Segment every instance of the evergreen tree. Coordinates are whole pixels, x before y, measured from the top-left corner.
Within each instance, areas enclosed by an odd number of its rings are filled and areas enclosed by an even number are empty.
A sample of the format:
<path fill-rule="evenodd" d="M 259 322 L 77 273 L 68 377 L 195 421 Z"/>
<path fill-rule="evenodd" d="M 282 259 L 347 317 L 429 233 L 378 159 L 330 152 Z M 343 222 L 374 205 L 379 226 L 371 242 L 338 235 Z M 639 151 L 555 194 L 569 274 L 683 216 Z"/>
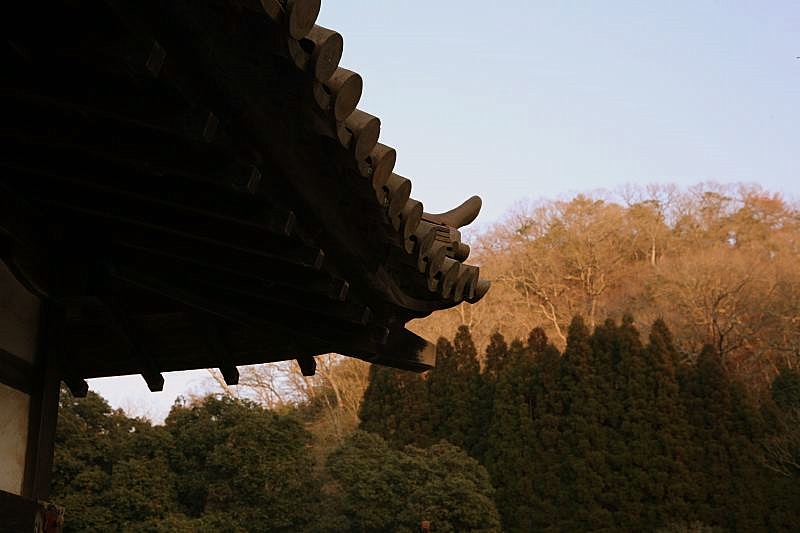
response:
<path fill-rule="evenodd" d="M 588 328 L 580 317 L 575 317 L 570 324 L 561 372 L 563 411 L 559 452 L 562 460 L 560 472 L 563 488 L 558 506 L 560 527 L 573 530 L 613 528 L 613 515 L 603 504 L 604 496 L 610 489 L 607 483 L 610 479 L 608 461 L 605 451 L 608 445 L 608 430 L 602 425 L 606 415 L 603 402 L 608 398 L 603 396 L 602 377 L 597 375 L 593 367 L 594 357 Z"/>
<path fill-rule="evenodd" d="M 532 470 L 533 488 L 531 495 L 532 517 L 533 528 L 537 530 L 552 529 L 557 524 L 558 504 L 563 487 L 560 472 L 562 441 L 562 423 L 564 412 L 564 399 L 561 393 L 561 370 L 562 358 L 560 353 L 552 344 L 540 342 L 543 336 L 536 335 L 537 342 L 532 343 L 529 336 L 529 346 L 532 351 L 542 348 L 540 352 L 535 356 L 533 388 L 531 396 L 534 437 L 529 445 L 532 449 L 531 454 L 533 458 Z"/>
<path fill-rule="evenodd" d="M 687 452 L 691 447 L 689 441 L 689 428 L 681 400 L 676 371 L 680 359 L 671 334 L 664 321 L 658 318 L 651 327 L 648 345 L 646 351 L 649 387 L 651 401 L 649 412 L 654 441 L 649 466 L 653 475 L 653 486 L 654 500 L 651 504 L 657 511 L 658 526 L 665 527 L 676 517 L 686 517 L 690 515 L 689 498 L 693 491 L 691 475 L 687 466 Z"/>
<path fill-rule="evenodd" d="M 484 369 L 480 376 L 480 389 L 475 416 L 477 429 L 491 427 L 497 384 L 501 374 L 509 362 L 509 348 L 502 335 L 497 331 L 491 337 L 486 350 Z M 486 431 L 481 430 L 478 435 L 473 451 L 474 457 L 483 462 L 489 444 Z"/>
<path fill-rule="evenodd" d="M 496 331 L 490 338 L 489 343 L 486 349 L 485 363 L 483 373 L 488 383 L 496 383 L 503 369 L 508 362 L 509 356 L 509 348 L 502 334 Z"/>
<path fill-rule="evenodd" d="M 754 440 L 760 435 L 760 423 L 758 414 L 745 396 L 744 389 L 729 379 L 724 369 L 720 355 L 713 347 L 706 346 L 702 351 L 694 368 L 690 370 L 684 393 L 691 425 L 693 446 L 690 466 L 699 495 L 693 506 L 701 522 L 734 530 L 753 531 L 765 529 L 767 523 L 769 502 L 765 499 L 769 491 L 765 485 L 767 481 L 763 467 L 755 462 L 758 454 Z"/>
<path fill-rule="evenodd" d="M 452 344 L 444 339 L 440 339 L 437 345 L 437 363 L 435 368 L 428 372 L 427 382 L 428 386 L 429 409 L 431 420 L 431 434 L 435 440 L 443 439 L 470 452 L 476 447 L 481 430 L 478 426 L 481 382 L 477 353 L 468 328 L 460 325 Z"/>
<path fill-rule="evenodd" d="M 360 411 L 360 429 L 377 434 L 393 445 L 401 447 L 412 443 L 423 447 L 433 442 L 430 427 L 427 384 L 421 375 L 413 372 L 403 371 L 378 365 L 371 365 L 369 376 L 369 384 L 365 392 Z"/>
<path fill-rule="evenodd" d="M 536 327 L 529 333 L 527 341 L 528 347 L 531 352 L 535 357 L 544 352 L 549 346 L 549 341 L 544 329 L 540 327 Z"/>
<path fill-rule="evenodd" d="M 767 428 L 762 438 L 763 460 L 769 475 L 770 487 L 770 516 L 773 520 L 770 525 L 775 530 L 788 530 L 800 523 L 800 372 L 784 367 L 774 379 L 770 389 L 772 402 L 766 402 L 762 407 Z"/>
<path fill-rule="evenodd" d="M 634 326 L 632 317 L 626 315 L 617 331 L 617 340 L 614 358 L 617 362 L 617 377 L 615 389 L 622 409 L 619 427 L 615 433 L 616 448 L 624 447 L 623 461 L 614 467 L 624 473 L 621 485 L 624 489 L 616 495 L 620 503 L 616 513 L 618 526 L 624 529 L 636 529 L 653 530 L 669 523 L 674 510 L 668 501 L 676 496 L 667 492 L 666 485 L 678 471 L 673 459 L 663 444 L 672 427 L 680 427 L 682 418 L 676 410 L 678 400 L 677 393 L 677 383 L 669 381 L 669 374 L 660 374 L 656 359 L 669 356 L 644 349 L 640 341 L 640 335 Z M 656 328 L 657 339 L 669 333 Z M 663 396 L 659 398 L 659 388 L 666 389 L 661 391 Z"/>
<path fill-rule="evenodd" d="M 496 383 L 492 414 L 488 434 L 484 461 L 496 490 L 495 501 L 502 518 L 504 531 L 524 531 L 530 529 L 533 517 L 531 497 L 535 480 L 532 470 L 536 464 L 531 445 L 534 441 L 531 396 L 533 373 L 533 360 L 529 351 L 522 349 L 521 344 L 514 342 L 514 349 Z"/>
<path fill-rule="evenodd" d="M 693 473 L 693 485 L 696 489 L 692 504 L 697 519 L 706 524 L 721 525 L 720 509 L 726 507 L 729 501 L 728 486 L 720 486 L 720 480 L 728 479 L 729 460 L 727 446 L 728 440 L 727 429 L 724 420 L 729 415 L 730 393 L 719 355 L 712 347 L 707 345 L 703 348 L 695 366 L 687 373 L 684 393 L 688 417 L 691 427 L 690 469 Z"/>

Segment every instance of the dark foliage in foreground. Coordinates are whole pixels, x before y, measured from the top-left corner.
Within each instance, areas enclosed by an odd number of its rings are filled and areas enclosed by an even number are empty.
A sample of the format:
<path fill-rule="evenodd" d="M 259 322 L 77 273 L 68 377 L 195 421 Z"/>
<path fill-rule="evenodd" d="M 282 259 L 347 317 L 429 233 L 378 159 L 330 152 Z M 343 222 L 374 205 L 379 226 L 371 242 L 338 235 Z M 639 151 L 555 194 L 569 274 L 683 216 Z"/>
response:
<path fill-rule="evenodd" d="M 310 448 L 313 440 L 297 416 L 302 410 L 282 416 L 250 402 L 210 396 L 193 405 L 175 404 L 164 426 L 153 427 L 148 421 L 130 418 L 120 411 L 112 411 L 104 400 L 92 392 L 85 400 L 74 399 L 63 389 L 59 419 L 52 498 L 67 508 L 66 531 L 238 532 L 281 531 L 414 531 L 423 518 L 437 522 L 437 531 L 499 531 L 499 517 L 492 499 L 493 491 L 487 470 L 461 449 L 443 441 L 428 448 L 391 449 L 379 435 L 356 431 L 328 460 L 328 471 L 334 483 L 325 491 Z"/>
<path fill-rule="evenodd" d="M 361 411 L 362 426 L 325 459 L 314 454 L 315 441 L 305 427 L 313 417 L 303 405 L 279 414 L 249 402 L 211 396 L 194 403 L 176 403 L 163 427 L 114 411 L 95 393 L 76 401 L 64 390 L 59 417 L 53 487 L 54 499 L 67 507 L 67 531 L 415 531 L 421 520 L 429 520 L 435 531 L 717 531 L 790 531 L 800 522 L 800 372 L 784 368 L 775 379 L 768 397 L 753 399 L 726 371 L 724 358 L 710 346 L 694 356 L 680 353 L 664 322 L 655 321 L 644 343 L 630 316 L 617 323 L 609 320 L 590 331 L 579 317 L 571 322 L 565 351 L 561 354 L 538 328 L 525 341 L 506 342 L 498 333 L 491 338 L 481 367 L 467 327 L 460 328 L 452 342 L 442 339 L 437 343 L 439 365 L 425 376 L 373 366 Z"/>

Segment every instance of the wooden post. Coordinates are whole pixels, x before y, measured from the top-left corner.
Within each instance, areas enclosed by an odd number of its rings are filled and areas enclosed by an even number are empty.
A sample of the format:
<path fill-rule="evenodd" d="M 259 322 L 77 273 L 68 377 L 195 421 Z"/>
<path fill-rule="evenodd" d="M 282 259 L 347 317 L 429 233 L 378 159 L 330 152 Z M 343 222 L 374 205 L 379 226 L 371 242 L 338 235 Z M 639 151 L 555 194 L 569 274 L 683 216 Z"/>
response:
<path fill-rule="evenodd" d="M 51 303 L 47 303 L 42 314 L 42 323 L 39 346 L 34 367 L 34 379 L 31 397 L 25 471 L 22 495 L 35 500 L 45 500 L 49 498 L 55 434 L 58 412 L 60 385 L 59 359 L 63 351 L 65 320 L 64 310 Z"/>

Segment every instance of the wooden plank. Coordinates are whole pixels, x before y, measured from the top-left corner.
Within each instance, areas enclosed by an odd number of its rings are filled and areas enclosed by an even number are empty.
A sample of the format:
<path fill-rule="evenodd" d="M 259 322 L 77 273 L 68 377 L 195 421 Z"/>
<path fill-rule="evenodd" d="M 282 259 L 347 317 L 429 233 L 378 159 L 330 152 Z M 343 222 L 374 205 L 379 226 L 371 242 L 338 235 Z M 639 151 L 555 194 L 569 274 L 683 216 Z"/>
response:
<path fill-rule="evenodd" d="M 151 392 L 159 392 L 163 390 L 164 384 L 164 379 L 160 372 L 157 362 L 142 344 L 140 336 L 129 320 L 124 302 L 115 291 L 110 294 L 106 295 L 108 307 L 116 328 L 126 338 L 129 345 L 129 350 L 134 359 L 138 362 L 139 371 Z"/>
<path fill-rule="evenodd" d="M 34 367 L 29 363 L 0 348 L 0 382 L 8 386 L 30 395 L 34 389 Z"/>
<path fill-rule="evenodd" d="M 77 228 L 92 228 L 92 225 L 103 224 L 92 229 L 85 229 L 83 238 L 101 247 L 113 242 L 126 246 L 182 255 L 210 265 L 216 265 L 233 270 L 243 270 L 257 275 L 259 271 L 269 272 L 273 263 L 284 263 L 319 270 L 324 262 L 324 253 L 320 250 L 294 241 L 280 242 L 280 246 L 269 247 L 268 243 L 248 242 L 233 242 L 214 239 L 150 224 L 144 221 L 124 219 L 104 210 L 81 208 L 47 199 L 40 199 L 39 203 L 52 209 L 54 213 L 66 213 L 61 222 L 69 220 Z"/>
<path fill-rule="evenodd" d="M 329 299 L 325 296 L 307 294 L 299 294 L 295 291 L 283 291 L 246 284 L 235 286 L 229 278 L 224 276 L 210 276 L 208 272 L 184 269 L 179 266 L 162 263 L 155 265 L 143 263 L 120 263 L 113 266 L 114 275 L 119 274 L 131 279 L 142 279 L 156 280 L 179 287 L 184 287 L 189 292 L 207 295 L 214 295 L 222 300 L 229 300 L 231 307 L 251 309 L 252 318 L 283 316 L 288 321 L 304 319 L 310 321 L 325 320 L 342 324 L 368 325 L 373 317 L 371 309 L 366 305 Z M 280 310 L 276 316 L 275 309 Z"/>
<path fill-rule="evenodd" d="M 276 261 L 248 265 L 252 267 L 258 266 L 263 268 L 244 268 L 235 263 L 225 263 L 221 257 L 210 262 L 204 261 L 202 257 L 182 255 L 183 249 L 153 249 L 152 243 L 147 246 L 131 244 L 127 242 L 115 242 L 111 257 L 115 261 L 138 264 L 146 258 L 146 262 L 155 265 L 170 264 L 187 271 L 192 271 L 223 284 L 244 290 L 266 290 L 289 297 L 300 298 L 310 295 L 343 302 L 347 300 L 349 292 L 349 283 L 324 271 L 311 267 Z"/>
<path fill-rule="evenodd" d="M 238 385 L 240 376 L 237 368 L 231 361 L 229 350 L 221 331 L 216 321 L 212 317 L 193 315 L 194 321 L 200 330 L 204 332 L 209 348 L 218 360 L 217 367 L 222 375 L 226 385 L 231 386 Z"/>
<path fill-rule="evenodd" d="M 92 212 L 105 219 L 115 220 L 121 223 L 158 229 L 182 235 L 192 235 L 198 238 L 243 249 L 252 249 L 258 252 L 280 251 L 304 246 L 291 236 L 295 218 L 293 213 L 284 209 L 270 209 L 265 207 L 257 219 L 239 219 L 186 205 L 162 200 L 157 197 L 157 191 L 144 195 L 117 190 L 112 182 L 104 185 L 50 175 L 42 176 L 19 173 L 7 178 L 7 183 L 13 183 L 15 188 L 34 202 L 56 207 L 88 213 Z"/>
<path fill-rule="evenodd" d="M 204 178 L 211 183 L 227 177 L 226 187 L 232 187 L 233 179 L 250 171 L 252 162 L 238 160 L 231 146 L 223 144 L 209 144 L 204 138 L 208 133 L 208 116 L 190 116 L 178 124 L 151 122 L 146 118 L 131 117 L 102 111 L 95 108 L 77 105 L 34 94 L 2 91 L 0 95 L 0 110 L 4 118 L 0 128 L 0 136 L 16 143 L 65 152 L 81 153 L 93 157 L 95 161 L 107 160 L 125 164 L 129 167 L 162 174 Z M 5 152 L 5 157 L 12 161 L 13 152 Z M 48 124 L 48 128 L 42 129 L 39 124 Z"/>
<path fill-rule="evenodd" d="M 346 341 L 370 346 L 376 350 L 385 340 L 389 330 L 382 326 L 364 326 L 334 319 L 315 321 L 309 320 L 309 312 L 273 306 L 265 306 L 261 303 L 246 300 L 237 296 L 232 298 L 227 292 L 212 291 L 210 287 L 200 292 L 187 283 L 172 279 L 166 281 L 142 275 L 136 272 L 112 272 L 113 278 L 122 283 L 159 294 L 202 312 L 244 325 L 257 327 L 280 325 L 284 329 L 297 332 L 315 342 L 322 345 Z"/>
<path fill-rule="evenodd" d="M 4 529 L 10 532 L 35 532 L 35 527 L 39 521 L 41 512 L 39 504 L 34 500 L 26 498 L 0 490 L 0 520 Z"/>

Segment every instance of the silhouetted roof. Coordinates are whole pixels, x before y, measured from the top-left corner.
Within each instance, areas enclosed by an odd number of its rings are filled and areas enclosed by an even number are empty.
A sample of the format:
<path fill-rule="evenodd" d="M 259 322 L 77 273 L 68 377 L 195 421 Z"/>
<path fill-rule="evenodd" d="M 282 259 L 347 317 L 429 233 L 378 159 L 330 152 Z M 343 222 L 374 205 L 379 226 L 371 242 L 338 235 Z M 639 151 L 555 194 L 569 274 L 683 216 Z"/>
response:
<path fill-rule="evenodd" d="M 489 290 L 477 267 L 465 264 L 469 251 L 457 229 L 477 217 L 481 200 L 474 196 L 453 211 L 437 215 L 425 213 L 421 202 L 411 198 L 411 181 L 393 172 L 396 150 L 379 143 L 380 119 L 357 108 L 363 86 L 359 74 L 338 66 L 344 45 L 340 34 L 315 24 L 319 0 L 74 0 L 43 9 L 35 4 L 19 6 L 15 32 L 3 50 L 11 82 L 4 87 L 0 186 L 6 202 L 0 224 L 5 260 L 22 281 L 66 311 L 66 367 L 74 379 L 139 372 L 157 389 L 161 371 L 219 366 L 234 380 L 233 366 L 293 358 L 308 366 L 310 355 L 335 352 L 406 369 L 425 370 L 433 364 L 433 346 L 405 329 L 405 322 L 463 302 L 476 302 Z"/>

